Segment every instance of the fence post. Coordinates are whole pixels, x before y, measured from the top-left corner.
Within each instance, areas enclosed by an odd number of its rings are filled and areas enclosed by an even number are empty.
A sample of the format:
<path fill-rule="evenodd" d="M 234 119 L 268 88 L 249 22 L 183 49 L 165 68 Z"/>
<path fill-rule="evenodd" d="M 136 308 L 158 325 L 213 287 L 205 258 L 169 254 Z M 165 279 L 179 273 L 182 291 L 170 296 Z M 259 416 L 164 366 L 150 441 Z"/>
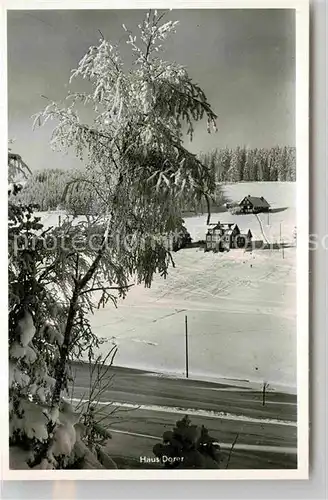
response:
<path fill-rule="evenodd" d="M 187 315 L 185 315 L 185 354 L 186 372 L 186 378 L 190 377 L 189 376 L 189 362 L 188 343 L 188 324 Z"/>

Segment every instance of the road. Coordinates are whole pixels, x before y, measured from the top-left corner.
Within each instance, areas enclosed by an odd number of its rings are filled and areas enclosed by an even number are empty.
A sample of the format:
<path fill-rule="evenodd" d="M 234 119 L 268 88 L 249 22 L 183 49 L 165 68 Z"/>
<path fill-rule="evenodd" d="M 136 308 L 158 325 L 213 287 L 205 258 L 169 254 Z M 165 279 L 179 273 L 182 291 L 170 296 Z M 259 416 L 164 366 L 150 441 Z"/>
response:
<path fill-rule="evenodd" d="M 102 380 L 96 386 L 99 416 L 106 427 L 110 429 L 112 436 L 109 446 L 110 453 L 121 467 L 130 468 L 159 466 L 155 464 L 143 465 L 143 457 L 153 457 L 152 450 L 155 443 L 160 441 L 164 431 L 172 428 L 177 420 L 188 413 L 193 423 L 206 426 L 214 438 L 220 443 L 222 450 L 222 464 L 226 463 L 232 443 L 238 435 L 228 468 L 295 468 L 297 464 L 297 429 L 296 422 L 297 404 L 295 395 L 267 391 L 264 407 L 261 393 L 247 388 L 179 378 L 169 378 L 145 371 L 111 366 L 107 372 L 101 371 Z M 90 374 L 89 365 L 80 363 L 73 366 L 74 379 L 74 388 L 70 395 L 74 404 L 89 400 Z"/>

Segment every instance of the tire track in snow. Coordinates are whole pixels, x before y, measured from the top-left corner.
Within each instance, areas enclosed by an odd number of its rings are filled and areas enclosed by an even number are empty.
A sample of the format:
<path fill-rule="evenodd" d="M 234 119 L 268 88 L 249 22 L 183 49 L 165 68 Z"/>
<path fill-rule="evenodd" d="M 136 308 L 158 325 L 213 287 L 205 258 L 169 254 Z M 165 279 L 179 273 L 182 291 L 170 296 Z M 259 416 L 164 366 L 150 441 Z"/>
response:
<path fill-rule="evenodd" d="M 277 419 L 263 418 L 247 417 L 243 415 L 239 415 L 226 412 L 220 412 L 212 410 L 207 410 L 188 408 L 175 407 L 156 405 L 150 405 L 126 403 L 111 401 L 99 401 L 96 405 L 102 406 L 106 406 L 110 405 L 129 409 L 169 413 L 196 416 L 200 416 L 225 420 L 239 421 L 247 423 L 264 424 L 279 425 L 284 426 L 297 427 L 297 422 Z M 69 401 L 77 403 L 89 403 L 88 399 L 71 398 Z"/>

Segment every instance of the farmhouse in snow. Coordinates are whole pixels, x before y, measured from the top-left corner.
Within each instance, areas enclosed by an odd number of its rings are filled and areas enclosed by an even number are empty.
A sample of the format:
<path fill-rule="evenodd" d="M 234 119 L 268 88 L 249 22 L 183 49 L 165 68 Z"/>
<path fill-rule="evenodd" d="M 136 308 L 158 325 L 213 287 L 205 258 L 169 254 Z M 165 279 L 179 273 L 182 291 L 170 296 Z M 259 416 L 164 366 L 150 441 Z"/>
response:
<path fill-rule="evenodd" d="M 249 195 L 244 198 L 243 198 L 239 204 L 242 213 L 252 213 L 269 212 L 270 206 L 268 202 L 263 197 L 256 197 Z"/>
<path fill-rule="evenodd" d="M 247 248 L 250 243 L 252 238 L 252 234 L 250 230 L 246 233 L 242 234 L 237 224 L 231 223 L 221 223 L 219 222 L 215 224 L 214 223 L 212 228 L 209 229 L 206 235 L 205 247 L 205 251 L 211 251 L 218 252 L 232 249 L 233 248 Z"/>

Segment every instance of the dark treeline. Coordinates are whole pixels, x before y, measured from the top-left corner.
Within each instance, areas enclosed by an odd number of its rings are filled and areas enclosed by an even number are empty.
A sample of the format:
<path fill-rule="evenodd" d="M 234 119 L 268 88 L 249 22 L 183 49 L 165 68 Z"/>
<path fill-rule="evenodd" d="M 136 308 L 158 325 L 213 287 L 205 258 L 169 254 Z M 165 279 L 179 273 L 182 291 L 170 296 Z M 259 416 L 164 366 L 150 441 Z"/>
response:
<path fill-rule="evenodd" d="M 217 149 L 208 153 L 200 155 L 201 160 L 206 164 L 212 168 L 215 173 L 217 182 L 285 181 L 296 181 L 296 148 L 288 146 L 282 147 L 276 146 L 269 149 L 261 148 L 251 149 L 244 147 Z"/>
<path fill-rule="evenodd" d="M 232 182 L 281 181 L 296 181 L 296 160 L 294 147 L 275 147 L 269 149 L 249 149 L 244 147 L 217 149 L 208 153 L 199 155 L 200 160 L 210 168 L 217 184 L 215 191 L 211 196 L 210 204 L 212 209 L 222 206 L 225 200 L 219 183 Z M 48 210 L 63 209 L 74 215 L 83 214 L 89 214 L 97 212 L 97 197 L 89 185 L 80 185 L 71 190 L 69 198 L 63 200 L 63 195 L 67 184 L 82 175 L 79 171 L 67 171 L 59 169 L 46 169 L 32 174 L 27 181 L 24 188 L 17 197 L 22 202 L 26 204 L 33 203 L 38 204 L 42 211 Z M 190 199 L 186 199 L 184 205 L 184 211 L 205 212 L 208 208 L 205 199 L 197 201 L 191 194 Z"/>

